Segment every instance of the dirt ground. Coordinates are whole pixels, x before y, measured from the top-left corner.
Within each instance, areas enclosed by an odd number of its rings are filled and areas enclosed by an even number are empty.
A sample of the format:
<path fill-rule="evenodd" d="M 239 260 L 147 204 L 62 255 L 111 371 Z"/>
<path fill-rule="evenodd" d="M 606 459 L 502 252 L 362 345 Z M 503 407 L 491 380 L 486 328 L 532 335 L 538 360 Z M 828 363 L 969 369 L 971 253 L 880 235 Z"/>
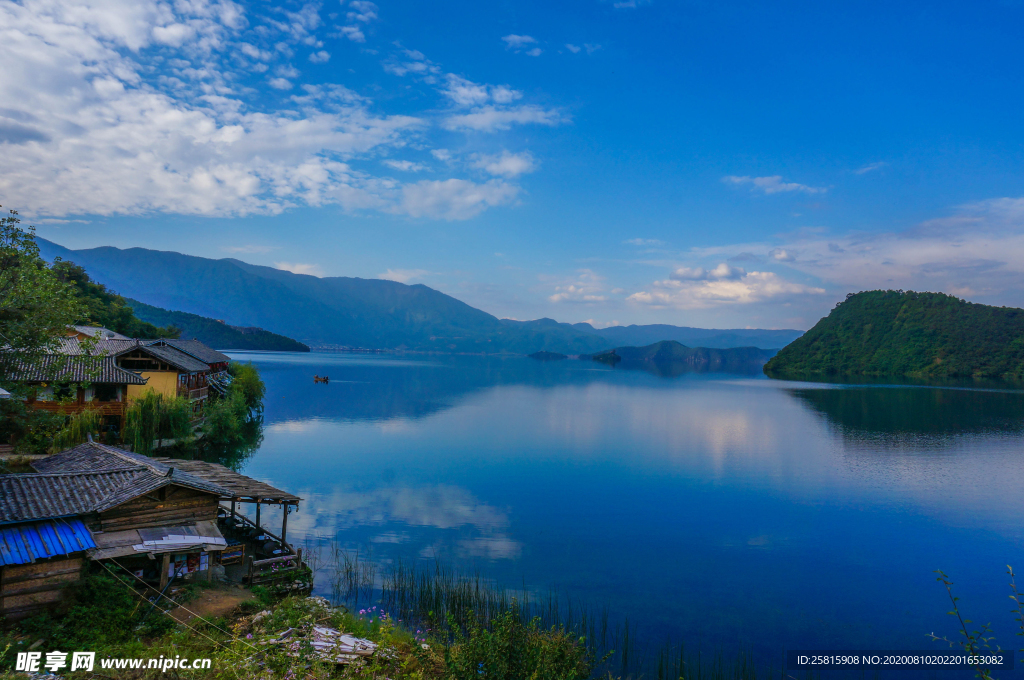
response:
<path fill-rule="evenodd" d="M 191 601 L 169 612 L 174 619 L 180 622 L 187 622 L 197 615 L 206 618 L 226 616 L 233 611 L 243 602 L 253 598 L 252 593 L 247 589 L 224 586 L 204 589 L 199 598 Z"/>

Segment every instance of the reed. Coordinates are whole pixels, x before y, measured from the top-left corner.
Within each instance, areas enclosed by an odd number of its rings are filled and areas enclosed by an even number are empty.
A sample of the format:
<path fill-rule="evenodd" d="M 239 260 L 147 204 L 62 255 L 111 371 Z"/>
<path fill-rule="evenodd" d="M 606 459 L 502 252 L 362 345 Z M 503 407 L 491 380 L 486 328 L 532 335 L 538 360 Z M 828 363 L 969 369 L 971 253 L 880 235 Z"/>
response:
<path fill-rule="evenodd" d="M 409 627 L 425 628 L 434 639 L 451 642 L 470 630 L 488 626 L 510 613 L 521 627 L 536 625 L 541 629 L 560 632 L 580 641 L 593 662 L 595 678 L 678 680 L 765 680 L 786 678 L 783 670 L 758 666 L 751 654 L 743 652 L 730 655 L 720 652 L 710 655 L 669 641 L 654 647 L 638 637 L 636 624 L 626 619 L 615 621 L 606 608 L 597 608 L 554 592 L 538 595 L 523 585 L 515 589 L 503 587 L 477 573 L 465 573 L 449 564 L 397 559 L 378 565 L 369 554 L 345 549 L 336 538 L 328 541 L 318 537 L 306 541 L 304 552 L 324 572 L 333 604 L 370 611 L 372 607 Z"/>

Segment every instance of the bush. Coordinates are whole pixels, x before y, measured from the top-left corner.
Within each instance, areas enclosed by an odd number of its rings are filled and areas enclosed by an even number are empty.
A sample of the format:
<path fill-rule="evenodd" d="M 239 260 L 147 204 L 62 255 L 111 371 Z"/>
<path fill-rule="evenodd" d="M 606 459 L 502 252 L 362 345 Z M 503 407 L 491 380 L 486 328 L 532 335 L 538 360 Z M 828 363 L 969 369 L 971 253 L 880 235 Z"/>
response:
<path fill-rule="evenodd" d="M 252 363 L 244 364 L 237 362 L 232 362 L 229 366 L 229 372 L 233 379 L 231 387 L 231 391 L 240 395 L 250 417 L 259 416 L 263 411 L 263 401 L 265 394 L 265 386 L 256 367 Z"/>
<path fill-rule="evenodd" d="M 449 614 L 449 625 L 455 631 L 453 642 L 446 652 L 446 678 L 453 680 L 468 680 L 483 677 L 496 680 L 540 679 L 551 680 L 580 680 L 590 677 L 592 662 L 582 640 L 573 639 L 566 631 L 558 629 L 540 630 L 539 617 L 525 624 L 520 619 L 518 608 L 514 606 L 491 621 L 490 629 L 483 627 L 474 616 L 468 617 L 472 622 L 464 633 L 455 624 L 454 618 Z"/>

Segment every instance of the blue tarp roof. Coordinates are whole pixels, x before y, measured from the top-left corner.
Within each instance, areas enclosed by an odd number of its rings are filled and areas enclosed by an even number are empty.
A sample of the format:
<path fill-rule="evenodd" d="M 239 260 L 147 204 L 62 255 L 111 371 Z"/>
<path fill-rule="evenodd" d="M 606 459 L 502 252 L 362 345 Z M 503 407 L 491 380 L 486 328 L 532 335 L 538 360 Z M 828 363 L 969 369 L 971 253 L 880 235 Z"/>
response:
<path fill-rule="evenodd" d="M 0 566 L 32 563 L 35 560 L 74 553 L 97 547 L 90 532 L 81 519 L 75 518 L 66 518 L 0 526 Z"/>

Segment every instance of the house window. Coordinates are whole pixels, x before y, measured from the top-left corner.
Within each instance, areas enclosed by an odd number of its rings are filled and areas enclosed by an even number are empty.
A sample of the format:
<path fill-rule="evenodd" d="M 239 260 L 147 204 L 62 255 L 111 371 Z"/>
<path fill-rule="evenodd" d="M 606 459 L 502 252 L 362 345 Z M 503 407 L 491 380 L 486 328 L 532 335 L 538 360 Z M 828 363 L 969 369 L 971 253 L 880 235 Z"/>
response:
<path fill-rule="evenodd" d="M 117 385 L 111 384 L 98 384 L 94 386 L 95 398 L 99 401 L 104 402 L 117 401 Z"/>

